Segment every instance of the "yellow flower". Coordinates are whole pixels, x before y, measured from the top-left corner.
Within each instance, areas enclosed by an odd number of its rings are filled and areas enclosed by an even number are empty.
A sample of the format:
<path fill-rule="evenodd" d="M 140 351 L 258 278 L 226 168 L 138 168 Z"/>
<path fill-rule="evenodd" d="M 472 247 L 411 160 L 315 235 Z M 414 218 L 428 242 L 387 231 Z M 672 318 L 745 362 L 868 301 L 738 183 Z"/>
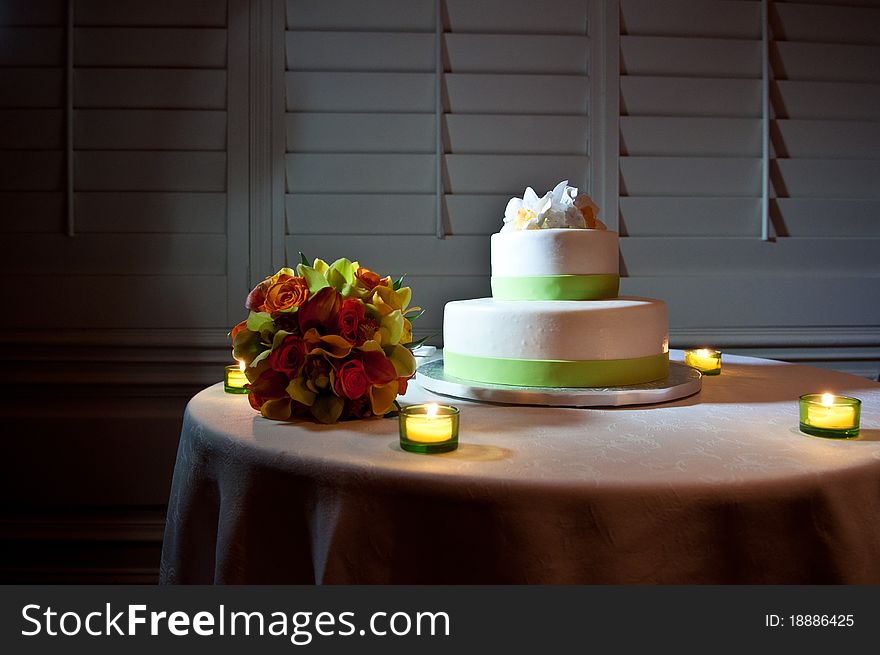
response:
<path fill-rule="evenodd" d="M 382 317 L 386 316 L 391 313 L 398 310 L 402 312 L 407 308 L 411 298 L 411 287 L 402 287 L 396 291 L 389 287 L 385 286 L 377 286 L 374 291 L 371 303 Z"/>

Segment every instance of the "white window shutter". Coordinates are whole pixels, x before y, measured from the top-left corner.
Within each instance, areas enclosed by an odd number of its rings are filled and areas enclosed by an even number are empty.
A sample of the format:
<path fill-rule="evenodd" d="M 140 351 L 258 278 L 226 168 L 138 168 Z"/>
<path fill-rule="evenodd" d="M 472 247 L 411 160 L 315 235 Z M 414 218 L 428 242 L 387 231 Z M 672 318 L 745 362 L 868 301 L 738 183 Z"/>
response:
<path fill-rule="evenodd" d="M 9 249 L 0 263 L 0 272 L 17 277 L 53 276 L 55 311 L 65 328 L 221 328 L 227 324 L 226 168 L 227 22 L 226 3 L 195 0 L 148 3 L 75 0 L 73 34 L 73 201 L 75 237 L 65 235 L 64 126 L 67 2 L 5 2 L 0 50 L 3 119 L 0 123 L 0 180 L 5 180 L 3 231 L 18 231 L 28 247 Z M 4 305 L 22 306 L 15 285 L 5 285 Z"/>
<path fill-rule="evenodd" d="M 880 292 L 876 262 L 877 136 L 877 49 L 870 45 L 878 30 L 875 8 L 813 7 L 798 3 L 770 2 L 770 91 L 772 159 L 770 176 L 772 241 L 761 241 L 762 151 L 762 2 L 745 0 L 621 0 L 620 230 L 624 292 L 665 298 L 669 303 L 673 343 L 733 342 L 756 344 L 786 341 L 796 326 L 818 345 L 835 340 L 831 325 L 877 326 Z M 845 295 L 835 292 L 842 284 L 851 288 Z"/>
<path fill-rule="evenodd" d="M 382 273 L 407 273 L 417 303 L 432 310 L 416 325 L 420 334 L 438 333 L 446 300 L 489 295 L 489 235 L 500 229 L 506 201 L 530 185 L 541 191 L 564 179 L 586 190 L 589 184 L 589 42 L 586 35 L 589 2 L 566 0 L 547 2 L 446 0 L 440 3 L 441 37 L 441 189 L 437 183 L 435 26 L 434 0 L 373 2 L 287 0 L 287 168 L 287 261 L 298 261 L 298 250 L 311 257 L 356 259 Z M 445 238 L 438 238 L 438 191 L 440 195 L 440 231 Z"/>

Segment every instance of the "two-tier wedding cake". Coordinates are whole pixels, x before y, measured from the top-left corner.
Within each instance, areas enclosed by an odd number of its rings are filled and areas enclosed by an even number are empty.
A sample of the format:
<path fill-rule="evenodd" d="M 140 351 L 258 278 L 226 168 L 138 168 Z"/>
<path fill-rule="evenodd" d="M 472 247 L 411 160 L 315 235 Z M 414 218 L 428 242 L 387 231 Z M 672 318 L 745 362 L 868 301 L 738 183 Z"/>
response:
<path fill-rule="evenodd" d="M 446 303 L 444 319 L 444 367 L 447 375 L 478 382 L 535 387 L 607 387 L 639 384 L 664 378 L 668 373 L 668 324 L 666 304 L 653 298 L 619 297 L 618 236 L 598 220 L 596 204 L 563 181 L 541 198 L 529 187 L 522 198 L 512 198 L 506 208 L 502 231 L 491 236 L 492 297 Z"/>

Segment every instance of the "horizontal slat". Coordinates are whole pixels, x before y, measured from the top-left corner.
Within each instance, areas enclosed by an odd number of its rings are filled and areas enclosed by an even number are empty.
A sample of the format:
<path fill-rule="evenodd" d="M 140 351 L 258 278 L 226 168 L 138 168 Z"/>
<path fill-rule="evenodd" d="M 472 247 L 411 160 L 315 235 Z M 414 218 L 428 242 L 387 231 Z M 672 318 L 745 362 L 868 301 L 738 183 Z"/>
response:
<path fill-rule="evenodd" d="M 581 36 L 541 35 L 529 34 L 513 37 L 503 34 L 446 34 L 445 39 L 445 54 L 448 59 L 448 70 L 459 73 L 572 74 L 585 76 L 588 72 L 589 39 Z"/>
<path fill-rule="evenodd" d="M 76 106 L 98 108 L 222 109 L 226 107 L 226 72 L 222 70 L 177 69 L 159 70 L 137 69 L 79 69 L 75 71 L 74 98 Z"/>
<path fill-rule="evenodd" d="M 705 237 L 628 237 L 620 240 L 621 257 L 627 276 L 723 275 L 739 272 L 746 276 L 777 274 L 789 276 L 816 274 L 817 262 L 821 262 L 822 273 L 829 275 L 877 275 L 876 255 L 880 240 L 865 238 L 860 239 L 800 238 L 781 238 L 774 242 L 766 242 L 757 238 Z"/>
<path fill-rule="evenodd" d="M 435 231 L 435 195 L 429 194 L 287 194 L 287 234 L 410 234 L 433 235 Z M 489 235 L 502 227 L 504 209 L 511 195 L 506 194 L 484 195 L 470 194 L 462 195 L 446 194 L 444 199 L 445 213 L 453 235 Z M 321 221 L 315 220 L 314 216 L 321 216 Z M 515 195 L 522 196 L 522 189 Z"/>
<path fill-rule="evenodd" d="M 14 191 L 0 194 L 0 233 L 36 233 L 57 232 L 62 229 L 65 203 L 63 194 L 59 192 L 28 192 Z"/>
<path fill-rule="evenodd" d="M 286 146 L 288 151 L 315 152 L 389 152 L 432 153 L 435 149 L 435 118 L 432 114 L 307 113 L 302 112 L 286 114 Z"/>
<path fill-rule="evenodd" d="M 102 232 L 117 233 L 133 232 L 140 233 L 201 233 L 226 234 L 226 193 L 99 192 L 80 192 L 75 194 L 76 230 L 82 233 L 98 233 Z"/>
<path fill-rule="evenodd" d="M 445 205 L 452 233 L 459 235 L 489 235 L 499 231 L 503 225 L 503 216 L 507 203 L 512 196 L 522 197 L 524 188 L 514 192 L 497 194 L 446 195 L 445 200 Z M 547 190 L 536 186 L 536 191 L 541 193 Z M 570 179 L 570 185 L 579 186 L 576 181 Z"/>
<path fill-rule="evenodd" d="M 761 39 L 760 2 L 750 2 L 723 0 L 621 0 L 620 5 L 621 34 L 644 36 L 695 36 L 749 39 Z"/>
<path fill-rule="evenodd" d="M 5 0 L 0 7 L 0 25 L 9 26 L 46 26 L 61 25 L 65 20 L 65 0 L 43 0 L 39 2 L 32 0 Z"/>
<path fill-rule="evenodd" d="M 340 192 L 361 193 L 429 193 L 434 190 L 435 156 L 420 154 L 288 154 L 287 159 L 287 188 L 288 192 L 323 193 Z"/>
<path fill-rule="evenodd" d="M 729 79 L 703 79 L 660 77 L 644 77 L 623 75 L 620 79 L 621 96 L 620 109 L 622 115 L 674 116 L 737 117 L 761 117 L 761 80 Z"/>
<path fill-rule="evenodd" d="M 74 120 L 75 148 L 87 150 L 224 150 L 226 142 L 226 115 L 224 111 L 127 110 L 76 110 Z"/>
<path fill-rule="evenodd" d="M 152 152 L 148 151 L 122 152 L 77 151 L 74 160 L 74 183 L 76 191 L 224 191 L 226 186 L 226 154 L 222 152 Z"/>
<path fill-rule="evenodd" d="M 414 331 L 418 334 L 426 336 L 434 335 L 428 343 L 442 345 L 443 316 L 446 303 L 456 300 L 491 297 L 490 275 L 487 273 L 483 275 L 467 276 L 458 276 L 440 275 L 427 277 L 407 274 L 406 282 L 412 289 L 412 303 L 427 310 L 414 325 Z"/>
<path fill-rule="evenodd" d="M 0 107 L 17 108 L 60 107 L 63 100 L 64 82 L 63 71 L 59 68 L 43 69 L 10 68 L 4 69 L 0 68 Z"/>
<path fill-rule="evenodd" d="M 880 185 L 876 184 L 880 176 L 880 160 L 810 159 L 777 159 L 772 162 L 771 180 L 777 196 L 802 197 L 825 197 L 879 199 L 880 195 Z"/>
<path fill-rule="evenodd" d="M 54 110 L 26 109 L 28 110 L 0 110 L 0 149 L 59 149 L 63 147 L 63 127 L 64 118 L 62 110 Z"/>
<path fill-rule="evenodd" d="M 850 120 L 880 121 L 880 84 L 790 81 L 780 80 L 772 86 L 776 98 L 773 103 L 777 116 L 795 119 Z"/>
<path fill-rule="evenodd" d="M 30 28 L 15 27 L 11 28 L 0 28 L 0 66 L 39 67 L 49 67 L 63 65 L 64 57 L 64 31 L 59 28 L 50 28 L 36 27 Z"/>
<path fill-rule="evenodd" d="M 760 200 L 756 198 L 727 198 L 723 197 L 703 198 L 623 197 L 619 198 L 621 233 L 632 237 L 655 236 L 730 236 L 735 237 L 756 236 L 760 234 Z"/>
<path fill-rule="evenodd" d="M 621 36 L 621 74 L 629 75 L 702 77 L 761 78 L 761 42 L 752 40 L 658 37 Z"/>
<path fill-rule="evenodd" d="M 880 47 L 848 45 L 781 42 L 777 41 L 772 46 L 778 54 L 778 60 L 774 65 L 774 74 L 778 79 L 839 82 L 880 82 L 880 66 L 876 66 L 880 58 Z"/>
<path fill-rule="evenodd" d="M 292 192 L 315 193 L 430 193 L 434 191 L 436 158 L 432 155 L 386 154 L 289 154 L 287 158 L 287 191 Z M 448 155 L 445 159 L 449 192 L 455 193 L 495 193 L 518 192 L 530 184 L 536 187 L 550 188 L 561 179 L 570 179 L 573 184 L 588 179 L 589 160 L 586 156 L 546 155 Z"/>
<path fill-rule="evenodd" d="M 445 0 L 444 5 L 444 22 L 447 29 L 456 32 L 565 34 L 586 34 L 587 15 L 588 7 L 579 0 L 545 0 L 540 3 L 505 0 L 483 0 L 476 4 L 468 0 Z M 287 0 L 287 29 L 429 31 L 434 30 L 434 6 L 432 0 L 376 0 L 368 4 L 355 0 Z M 565 19 L 548 21 L 546 16 L 559 16 Z"/>
<path fill-rule="evenodd" d="M 880 10 L 872 8 L 844 6 L 820 6 L 812 4 L 788 3 L 775 2 L 773 6 L 773 11 L 778 19 L 774 24 L 774 36 L 779 39 L 790 41 L 832 42 L 854 44 L 880 45 Z"/>
<path fill-rule="evenodd" d="M 582 35 L 587 34 L 588 4 L 579 0 L 544 0 L 537 2 L 530 0 L 483 0 L 476 2 L 469 0 L 444 0 L 445 20 L 447 28 L 454 32 L 473 32 L 511 34 L 571 34 Z"/>
<path fill-rule="evenodd" d="M 761 156 L 761 121 L 757 119 L 653 117 L 639 117 L 621 116 L 620 121 L 620 154 L 640 156 Z"/>
<path fill-rule="evenodd" d="M 880 200 L 825 199 L 817 198 L 778 198 L 771 201 L 771 215 L 775 216 L 781 223 L 776 229 L 794 237 L 827 236 L 880 237 Z"/>
<path fill-rule="evenodd" d="M 81 67 L 151 67 L 224 68 L 226 61 L 226 30 L 205 28 L 193 29 L 171 28 L 76 28 L 74 36 L 74 65 Z"/>
<path fill-rule="evenodd" d="M 547 75 L 505 75 L 453 74 L 444 75 L 448 99 L 447 111 L 466 113 L 531 114 L 561 114 L 578 115 L 586 113 L 589 101 L 589 81 L 587 77 Z"/>
<path fill-rule="evenodd" d="M 227 327 L 226 306 L 226 276 L 89 276 L 78 274 L 54 275 L 51 284 L 52 313 L 57 316 L 63 316 L 65 328 L 218 328 Z M 0 304 L 6 307 L 27 307 L 33 304 L 33 288 L 28 282 L 32 277 L 7 277 L 6 283 L 0 287 Z M 9 329 L 33 329 L 33 315 L 29 312 L 8 312 L 3 325 Z"/>
<path fill-rule="evenodd" d="M 52 191 L 61 189 L 64 169 L 64 159 L 62 153 L 57 151 L 9 151 L 0 151 L 0 190 L 17 191 Z"/>
<path fill-rule="evenodd" d="M 382 275 L 447 275 L 453 272 L 457 275 L 489 275 L 489 239 L 483 236 L 452 236 L 445 239 L 438 239 L 433 236 L 399 236 L 389 237 L 384 235 L 356 236 L 341 239 L 336 235 L 311 236 L 306 234 L 286 237 L 288 261 L 298 261 L 297 251 L 330 261 L 340 257 L 344 257 L 354 260 Z"/>
<path fill-rule="evenodd" d="M 28 248 L 10 249 L 0 261 L 0 273 L 10 275 L 54 276 L 69 271 L 85 275 L 224 275 L 226 259 L 226 240 L 224 235 L 93 234 L 83 234 L 74 239 L 59 235 L 35 235 L 28 237 Z"/>
<path fill-rule="evenodd" d="M 368 3 L 358 0 L 286 0 L 286 24 L 288 29 L 338 30 L 434 31 L 434 7 L 433 0 L 372 0 Z"/>
<path fill-rule="evenodd" d="M 573 186 L 582 186 L 585 181 L 589 179 L 589 158 L 585 156 L 559 155 L 452 155 L 446 154 L 445 161 L 448 177 L 449 191 L 456 193 L 501 194 L 519 195 L 526 186 L 532 186 L 536 189 L 550 189 L 561 180 L 568 179 Z"/>
<path fill-rule="evenodd" d="M 447 151 L 459 154 L 539 154 L 584 155 L 588 154 L 589 122 L 587 116 L 531 116 L 446 114 L 445 121 L 448 144 Z"/>
<path fill-rule="evenodd" d="M 756 197 L 760 195 L 761 183 L 761 160 L 756 158 L 728 158 L 620 157 L 621 184 L 620 195 L 639 196 L 672 196 L 705 197 L 711 196 Z"/>
<path fill-rule="evenodd" d="M 621 293 L 658 298 L 667 301 L 671 328 L 753 327 L 869 325 L 880 325 L 880 280 L 876 277 L 828 277 L 820 274 L 813 277 L 802 275 L 786 277 L 777 275 L 747 277 L 736 273 L 723 276 L 634 277 L 621 279 Z"/>
<path fill-rule="evenodd" d="M 286 35 L 286 55 L 287 69 L 291 71 L 337 71 L 434 72 L 434 34 L 423 34 L 376 32 L 362 32 L 288 31 Z"/>
<path fill-rule="evenodd" d="M 76 16 L 78 24 L 107 26 L 116 25 L 204 27 L 222 27 L 226 25 L 226 8 L 227 2 L 214 0 L 151 0 L 147 6 L 140 0 L 76 0 Z"/>
<path fill-rule="evenodd" d="M 880 122 L 833 121 L 807 120 L 776 120 L 773 125 L 773 141 L 779 156 L 798 158 L 822 157 L 843 158 L 880 158 Z"/>
<path fill-rule="evenodd" d="M 434 107 L 434 75 L 415 73 L 347 73 L 287 72 L 286 77 L 286 107 L 288 111 L 314 112 L 319 111 L 354 112 L 432 112 Z"/>
<path fill-rule="evenodd" d="M 286 195 L 286 233 L 290 235 L 325 234 L 364 235 L 387 234 L 435 234 L 435 196 L 430 194 L 318 194 L 296 193 Z"/>

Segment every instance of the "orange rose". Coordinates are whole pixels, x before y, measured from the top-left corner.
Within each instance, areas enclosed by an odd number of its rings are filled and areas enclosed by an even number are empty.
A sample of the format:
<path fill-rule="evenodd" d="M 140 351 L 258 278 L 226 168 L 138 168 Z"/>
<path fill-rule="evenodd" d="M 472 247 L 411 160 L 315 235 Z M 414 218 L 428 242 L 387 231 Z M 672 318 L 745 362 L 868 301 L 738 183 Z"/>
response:
<path fill-rule="evenodd" d="M 366 288 L 368 291 L 371 290 L 381 283 L 379 276 L 374 271 L 361 267 L 356 270 L 355 276 L 360 282 L 362 286 Z"/>
<path fill-rule="evenodd" d="M 281 276 L 281 277 L 267 289 L 264 304 L 264 310 L 270 313 L 287 310 L 301 306 L 308 298 L 309 294 L 308 285 L 303 277 Z"/>

